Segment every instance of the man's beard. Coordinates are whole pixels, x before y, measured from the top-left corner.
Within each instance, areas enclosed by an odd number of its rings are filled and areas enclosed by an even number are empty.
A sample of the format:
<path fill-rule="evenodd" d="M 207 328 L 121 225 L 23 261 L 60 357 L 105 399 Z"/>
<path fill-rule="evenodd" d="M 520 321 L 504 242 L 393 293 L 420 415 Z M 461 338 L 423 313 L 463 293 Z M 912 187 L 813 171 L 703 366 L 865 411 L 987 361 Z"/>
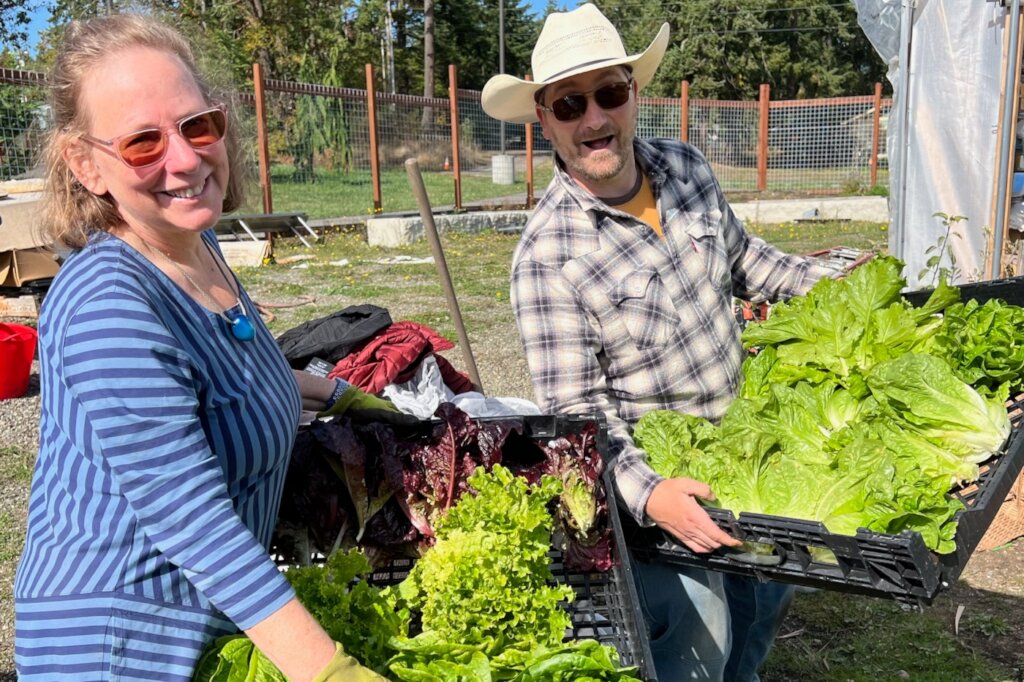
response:
<path fill-rule="evenodd" d="M 633 150 L 633 142 L 635 135 L 635 124 L 631 124 L 621 130 L 616 140 L 618 144 L 618 152 L 605 154 L 601 158 L 574 156 L 567 164 L 568 168 L 577 176 L 592 182 L 602 182 L 613 179 L 626 168 L 628 164 L 632 164 Z"/>

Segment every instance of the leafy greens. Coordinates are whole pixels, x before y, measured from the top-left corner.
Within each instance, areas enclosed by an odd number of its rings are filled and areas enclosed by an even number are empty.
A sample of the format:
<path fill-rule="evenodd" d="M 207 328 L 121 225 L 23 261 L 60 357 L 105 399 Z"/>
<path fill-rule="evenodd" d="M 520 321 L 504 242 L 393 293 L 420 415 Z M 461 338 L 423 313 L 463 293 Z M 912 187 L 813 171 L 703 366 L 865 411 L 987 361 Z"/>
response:
<path fill-rule="evenodd" d="M 479 466 L 466 480 L 466 491 L 434 521 L 435 542 L 422 556 L 402 583 L 384 589 L 369 584 L 370 563 L 359 550 L 333 552 L 323 565 L 289 569 L 286 574 L 298 598 L 345 651 L 389 679 L 416 682 L 561 682 L 570 680 L 604 682 L 636 682 L 635 668 L 620 666 L 617 650 L 594 640 L 563 641 L 572 620 L 563 605 L 575 597 L 571 586 L 555 585 L 548 558 L 555 521 L 548 507 L 563 492 L 560 480 L 545 474 L 533 482 L 497 464 L 488 471 Z M 194 679 L 203 682 L 232 682 L 236 680 L 283 682 L 284 677 L 243 634 L 218 638 L 202 657 Z"/>
<path fill-rule="evenodd" d="M 919 309 L 898 295 L 904 286 L 901 261 L 883 256 L 860 267 L 843 280 L 821 280 L 804 296 L 776 305 L 769 319 L 742 332 L 743 343 L 759 350 L 744 362 L 742 387 L 717 426 L 703 419 L 664 410 L 646 413 L 635 427 L 634 438 L 656 472 L 665 477 L 685 476 L 706 482 L 716 494 L 715 504 L 731 510 L 821 521 L 832 533 L 855 534 L 859 527 L 886 533 L 917 530 L 930 548 L 940 552 L 954 551 L 955 515 L 963 504 L 947 495 L 952 486 L 978 478 L 978 464 L 997 453 L 1011 430 L 1004 403 L 1008 394 L 1007 376 L 1015 371 L 1015 351 L 1002 355 L 973 330 L 993 328 L 995 318 L 1017 321 L 1017 308 L 994 304 L 983 314 L 974 302 L 959 304 L 959 290 L 942 282 Z M 1000 367 L 978 391 L 966 382 L 988 365 Z M 952 348 L 966 336 L 973 338 L 972 351 L 957 354 Z M 991 340 L 998 345 L 1013 334 L 1007 327 Z M 951 308 L 948 318 L 937 314 Z"/>

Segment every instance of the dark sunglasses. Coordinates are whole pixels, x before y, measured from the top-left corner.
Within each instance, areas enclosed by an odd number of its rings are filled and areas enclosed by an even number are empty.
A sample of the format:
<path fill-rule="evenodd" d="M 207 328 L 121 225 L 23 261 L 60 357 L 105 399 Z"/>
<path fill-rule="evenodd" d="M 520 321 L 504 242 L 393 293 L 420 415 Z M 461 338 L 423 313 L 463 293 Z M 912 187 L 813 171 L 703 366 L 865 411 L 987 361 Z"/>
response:
<path fill-rule="evenodd" d="M 617 108 L 625 104 L 629 99 L 633 79 L 631 78 L 626 81 L 605 85 L 589 92 L 569 94 L 555 100 L 550 107 L 539 104 L 542 110 L 552 113 L 557 120 L 565 122 L 578 119 L 583 116 L 587 108 L 588 95 L 592 95 L 595 102 L 604 110 L 609 110 Z"/>
<path fill-rule="evenodd" d="M 118 158 L 129 168 L 144 168 L 160 162 L 165 156 L 168 146 L 168 133 L 177 131 L 195 150 L 211 146 L 224 138 L 227 128 L 227 117 L 225 107 L 220 106 L 186 116 L 168 128 L 148 128 L 110 139 L 105 141 L 86 134 L 81 136 L 90 142 L 112 147 Z"/>

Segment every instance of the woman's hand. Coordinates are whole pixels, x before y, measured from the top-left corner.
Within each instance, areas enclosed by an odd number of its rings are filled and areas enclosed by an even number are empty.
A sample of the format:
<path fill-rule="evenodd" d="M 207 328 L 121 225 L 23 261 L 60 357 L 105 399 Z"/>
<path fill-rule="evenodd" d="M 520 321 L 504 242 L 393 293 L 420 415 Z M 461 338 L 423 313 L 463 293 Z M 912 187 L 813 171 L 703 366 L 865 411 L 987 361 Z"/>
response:
<path fill-rule="evenodd" d="M 395 425 L 411 425 L 418 421 L 417 417 L 400 412 L 390 401 L 365 392 L 340 379 L 328 379 L 297 370 L 293 370 L 302 398 L 303 410 L 316 413 L 316 417 L 338 416 L 343 414 L 356 421 L 367 422 L 377 421 Z"/>
<path fill-rule="evenodd" d="M 313 617 L 295 598 L 276 612 L 245 632 L 252 641 L 291 682 L 386 682 L 385 678 L 362 666 L 355 659 L 344 652 L 340 644 L 333 642 Z"/>
<path fill-rule="evenodd" d="M 390 401 L 365 392 L 338 379 L 338 388 L 326 404 L 324 409 L 317 414 L 318 417 L 333 416 L 344 414 L 355 421 L 368 422 L 382 422 L 394 425 L 408 425 L 416 423 L 418 419 L 414 416 L 403 413 L 396 408 Z"/>
<path fill-rule="evenodd" d="M 387 682 L 386 678 L 361 665 L 352 657 L 346 654 L 340 644 L 336 644 L 336 652 L 334 657 L 320 673 L 314 678 L 312 682 Z"/>
<path fill-rule="evenodd" d="M 671 534 L 693 551 L 699 553 L 708 553 L 722 546 L 737 546 L 743 543 L 720 529 L 698 502 L 697 498 L 713 500 L 714 496 L 707 484 L 687 478 L 665 479 L 654 488 L 647 503 L 646 514 L 660 527 Z"/>
<path fill-rule="evenodd" d="M 274 613 L 245 631 L 254 644 L 291 682 L 306 682 L 315 679 L 321 670 L 330 665 L 337 651 L 337 646 L 315 619 L 301 604 L 297 599 L 293 598 Z"/>
<path fill-rule="evenodd" d="M 335 380 L 329 379 L 311 374 L 307 372 L 293 369 L 293 373 L 299 388 L 303 411 L 317 412 L 322 410 L 334 391 L 337 385 Z"/>

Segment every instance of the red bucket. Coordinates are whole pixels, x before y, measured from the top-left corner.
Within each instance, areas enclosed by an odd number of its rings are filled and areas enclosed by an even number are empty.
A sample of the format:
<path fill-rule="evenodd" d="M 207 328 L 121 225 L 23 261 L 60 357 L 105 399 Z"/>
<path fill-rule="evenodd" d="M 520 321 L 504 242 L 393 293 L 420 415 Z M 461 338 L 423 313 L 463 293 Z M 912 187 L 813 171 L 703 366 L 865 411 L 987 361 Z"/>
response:
<path fill-rule="evenodd" d="M 0 400 L 20 397 L 27 391 L 31 367 L 35 352 L 37 337 L 37 331 L 32 328 L 15 324 L 0 323 Z"/>

